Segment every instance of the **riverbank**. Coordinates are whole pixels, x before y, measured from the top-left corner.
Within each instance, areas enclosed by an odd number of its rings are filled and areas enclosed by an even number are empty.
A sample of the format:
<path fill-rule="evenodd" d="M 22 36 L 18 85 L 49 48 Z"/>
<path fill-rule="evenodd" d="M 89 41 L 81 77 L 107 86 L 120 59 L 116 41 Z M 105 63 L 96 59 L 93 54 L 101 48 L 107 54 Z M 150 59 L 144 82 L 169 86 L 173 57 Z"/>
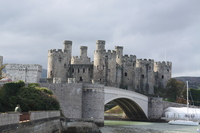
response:
<path fill-rule="evenodd" d="M 105 126 L 100 128 L 101 132 L 104 133 L 197 133 L 197 128 L 199 128 L 200 130 L 200 125 L 198 126 L 188 126 L 174 125 L 170 125 L 167 123 L 163 123 L 149 122 L 145 122 L 127 121 L 112 121 L 106 120 L 105 122 Z"/>

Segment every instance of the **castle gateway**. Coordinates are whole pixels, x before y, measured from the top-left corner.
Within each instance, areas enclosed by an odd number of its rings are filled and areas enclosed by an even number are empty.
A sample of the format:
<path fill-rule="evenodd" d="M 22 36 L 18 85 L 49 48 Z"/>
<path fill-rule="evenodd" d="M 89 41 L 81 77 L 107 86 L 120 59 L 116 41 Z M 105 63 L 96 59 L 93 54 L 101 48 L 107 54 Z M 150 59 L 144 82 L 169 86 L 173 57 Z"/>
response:
<path fill-rule="evenodd" d="M 96 49 L 94 52 L 94 59 L 93 63 L 87 55 L 87 46 L 80 46 L 80 56 L 71 56 L 72 50 L 72 41 L 64 41 L 64 48 L 56 50 L 52 49 L 48 51 L 48 71 L 47 78 L 51 79 L 51 83 L 69 83 L 73 82 L 78 83 L 96 83 L 103 84 L 107 86 L 115 87 L 140 92 L 144 94 L 154 94 L 154 87 L 165 87 L 167 82 L 171 77 L 172 62 L 155 62 L 151 59 L 147 60 L 148 59 L 137 59 L 135 55 L 123 55 L 123 46 L 116 46 L 114 50 L 110 50 L 106 51 L 105 46 L 105 40 L 97 40 L 96 45 Z"/>

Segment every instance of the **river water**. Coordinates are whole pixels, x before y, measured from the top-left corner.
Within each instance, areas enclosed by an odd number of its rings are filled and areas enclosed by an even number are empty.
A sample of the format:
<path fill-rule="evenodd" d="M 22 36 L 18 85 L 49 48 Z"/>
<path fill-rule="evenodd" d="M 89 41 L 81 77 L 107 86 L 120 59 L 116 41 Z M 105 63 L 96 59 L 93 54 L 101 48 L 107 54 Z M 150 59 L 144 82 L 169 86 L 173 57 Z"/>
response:
<path fill-rule="evenodd" d="M 190 126 L 174 125 L 170 125 L 167 123 L 149 122 L 145 122 L 127 121 L 112 121 L 106 120 L 105 122 L 105 126 L 100 128 L 101 132 L 104 133 L 198 133 L 197 130 L 198 129 L 200 129 L 200 125 L 198 126 Z"/>

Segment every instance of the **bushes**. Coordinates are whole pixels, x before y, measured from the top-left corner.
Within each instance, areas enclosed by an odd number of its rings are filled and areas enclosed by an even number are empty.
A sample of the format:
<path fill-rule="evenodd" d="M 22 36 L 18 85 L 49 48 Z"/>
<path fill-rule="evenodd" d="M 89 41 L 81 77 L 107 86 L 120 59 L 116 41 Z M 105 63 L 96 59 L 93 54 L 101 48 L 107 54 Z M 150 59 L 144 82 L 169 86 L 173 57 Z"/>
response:
<path fill-rule="evenodd" d="M 13 111 L 16 105 L 19 103 L 23 112 L 31 111 L 44 110 L 59 110 L 60 108 L 59 103 L 53 95 L 52 91 L 46 88 L 42 88 L 38 86 L 40 85 L 36 83 L 32 83 L 27 86 L 29 87 L 25 87 L 25 83 L 23 81 L 19 81 L 17 82 L 7 83 L 1 88 L 0 89 L 0 112 Z"/>

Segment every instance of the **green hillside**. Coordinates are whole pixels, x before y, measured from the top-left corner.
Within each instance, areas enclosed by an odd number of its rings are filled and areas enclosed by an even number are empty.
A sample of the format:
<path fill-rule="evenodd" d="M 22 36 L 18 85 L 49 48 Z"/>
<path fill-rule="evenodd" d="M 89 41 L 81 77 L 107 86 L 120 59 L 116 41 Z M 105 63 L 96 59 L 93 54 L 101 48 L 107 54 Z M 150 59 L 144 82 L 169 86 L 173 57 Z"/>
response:
<path fill-rule="evenodd" d="M 200 89 L 200 77 L 174 77 L 175 79 L 179 81 L 184 82 L 188 81 L 189 88 Z"/>

